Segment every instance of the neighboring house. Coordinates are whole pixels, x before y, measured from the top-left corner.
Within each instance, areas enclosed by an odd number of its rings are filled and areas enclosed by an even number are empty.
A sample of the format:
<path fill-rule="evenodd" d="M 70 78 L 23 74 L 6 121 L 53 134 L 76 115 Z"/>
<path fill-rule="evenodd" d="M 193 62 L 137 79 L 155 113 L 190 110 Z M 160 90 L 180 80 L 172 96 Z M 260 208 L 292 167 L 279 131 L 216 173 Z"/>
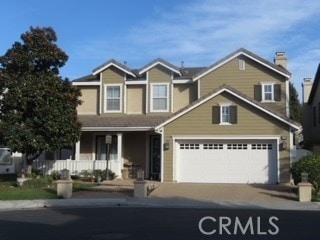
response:
<path fill-rule="evenodd" d="M 305 78 L 303 84 L 302 83 L 303 89 L 303 129 L 304 145 L 315 153 L 320 154 L 320 83 L 319 85 L 320 79 L 320 63 L 316 72 L 315 77 L 313 83 L 310 78 Z"/>
<path fill-rule="evenodd" d="M 112 169 L 121 177 L 121 170 L 127 165 L 132 164 L 144 170 L 147 178 L 164 181 L 185 182 L 240 183 L 286 183 L 290 181 L 289 170 L 292 158 L 294 132 L 302 128 L 299 124 L 289 119 L 289 81 L 291 74 L 286 68 L 286 55 L 282 52 L 277 53 L 274 64 L 245 49 L 239 49 L 209 67 L 193 68 L 175 66 L 162 59 L 156 59 L 140 69 L 132 69 L 112 59 L 93 70 L 92 74 L 73 81 L 73 85 L 81 88 L 83 104 L 78 108 L 79 119 L 82 124 L 82 133 L 80 141 L 76 144 L 74 160 L 105 160 L 107 148 L 105 141 L 106 135 L 111 135 L 110 158 Z"/>

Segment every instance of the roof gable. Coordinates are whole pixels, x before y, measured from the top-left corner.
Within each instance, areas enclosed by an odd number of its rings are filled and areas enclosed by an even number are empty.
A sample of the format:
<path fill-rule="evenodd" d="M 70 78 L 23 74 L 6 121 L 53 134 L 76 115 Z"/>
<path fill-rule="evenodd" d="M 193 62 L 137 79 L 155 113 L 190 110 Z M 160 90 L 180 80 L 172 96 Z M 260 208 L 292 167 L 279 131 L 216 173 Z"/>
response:
<path fill-rule="evenodd" d="M 300 124 L 276 112 L 272 109 L 265 106 L 251 98 L 234 89 L 229 86 L 225 85 L 224 85 L 219 88 L 214 90 L 200 98 L 196 101 L 172 115 L 171 116 L 171 117 L 163 122 L 157 126 L 156 125 L 156 129 L 159 129 L 173 121 L 177 119 L 191 111 L 197 107 L 207 102 L 213 98 L 224 92 L 227 92 L 232 95 L 252 106 L 267 114 L 276 119 L 288 125 L 296 130 L 298 130 L 301 128 Z"/>
<path fill-rule="evenodd" d="M 131 69 L 124 65 L 120 63 L 113 59 L 112 59 L 94 69 L 92 74 L 95 75 L 99 73 L 112 66 L 113 66 L 127 74 L 133 77 L 137 77 L 136 76 Z"/>
<path fill-rule="evenodd" d="M 319 85 L 320 79 L 320 63 L 319 63 L 316 74 L 314 80 L 311 90 L 309 95 L 308 104 L 311 104 L 314 98 L 314 96 L 316 93 L 317 89 Z"/>
<path fill-rule="evenodd" d="M 158 58 L 156 59 L 145 66 L 139 70 L 139 75 L 141 75 L 143 74 L 154 67 L 158 65 L 160 65 L 176 73 L 180 76 L 182 75 L 180 71 L 180 69 L 166 61 L 160 58 Z"/>
<path fill-rule="evenodd" d="M 241 55 L 245 56 L 254 61 L 258 63 L 287 78 L 291 78 L 291 73 L 284 68 L 268 61 L 249 51 L 243 48 L 241 48 L 228 55 L 224 58 L 215 63 L 202 71 L 193 76 L 194 81 L 198 80 L 221 66 L 229 62 L 235 58 Z"/>

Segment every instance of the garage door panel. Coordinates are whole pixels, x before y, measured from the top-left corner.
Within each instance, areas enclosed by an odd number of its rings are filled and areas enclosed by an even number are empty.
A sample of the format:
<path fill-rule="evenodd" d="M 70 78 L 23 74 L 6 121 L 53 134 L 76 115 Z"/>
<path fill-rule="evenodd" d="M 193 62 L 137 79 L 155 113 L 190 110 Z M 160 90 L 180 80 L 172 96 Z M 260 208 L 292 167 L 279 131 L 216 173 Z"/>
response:
<path fill-rule="evenodd" d="M 236 142 L 230 142 L 216 141 L 212 142 L 201 140 L 190 143 L 180 143 L 179 148 L 179 168 L 178 181 L 183 182 L 203 182 L 226 183 L 277 183 L 277 150 L 275 142 L 252 143 L 244 140 Z"/>

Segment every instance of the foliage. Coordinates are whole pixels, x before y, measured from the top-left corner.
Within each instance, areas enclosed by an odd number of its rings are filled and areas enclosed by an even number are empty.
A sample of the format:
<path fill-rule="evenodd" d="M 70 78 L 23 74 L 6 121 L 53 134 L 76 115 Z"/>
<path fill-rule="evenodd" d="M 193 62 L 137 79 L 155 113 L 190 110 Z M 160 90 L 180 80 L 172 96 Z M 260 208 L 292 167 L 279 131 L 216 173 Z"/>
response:
<path fill-rule="evenodd" d="M 294 86 L 293 83 L 289 82 L 289 93 L 290 91 L 289 97 L 290 117 L 291 119 L 300 123 L 302 122 L 302 106 L 299 100 L 297 91 Z"/>
<path fill-rule="evenodd" d="M 95 170 L 83 170 L 80 172 L 80 176 L 86 178 L 96 178 L 101 177 L 102 180 L 105 180 L 106 178 L 106 170 L 102 170 L 99 169 Z M 114 172 L 109 169 L 108 170 L 108 180 L 114 180 L 117 176 Z"/>
<path fill-rule="evenodd" d="M 55 170 L 51 172 L 51 176 L 53 180 L 57 180 L 61 179 L 61 175 L 60 171 Z"/>
<path fill-rule="evenodd" d="M 63 79 L 59 75 L 59 68 L 65 65 L 68 57 L 56 44 L 57 39 L 56 34 L 52 28 L 33 28 L 31 27 L 29 31 L 21 35 L 22 42 L 15 42 L 12 47 L 4 55 L 0 57 L 0 89 L 2 97 L 0 99 L 1 110 L 0 119 L 0 142 L 5 145 L 11 148 L 13 152 L 18 151 L 26 154 L 28 163 L 29 164 L 44 151 L 54 151 L 60 148 L 69 146 L 73 144 L 79 139 L 80 133 L 80 124 L 77 119 L 76 110 L 77 106 L 81 103 L 79 99 L 81 95 L 80 90 L 72 86 L 68 79 Z"/>
<path fill-rule="evenodd" d="M 301 173 L 304 172 L 308 173 L 308 181 L 312 184 L 314 188 L 316 193 L 318 193 L 320 189 L 320 155 L 309 155 L 302 158 L 298 161 L 293 163 L 289 173 L 291 173 L 294 180 L 294 183 L 297 184 L 302 181 L 301 180 Z"/>
<path fill-rule="evenodd" d="M 24 188 L 45 188 L 52 185 L 53 181 L 52 177 L 50 176 L 42 176 L 44 177 L 40 177 L 32 178 L 24 182 L 22 186 Z"/>

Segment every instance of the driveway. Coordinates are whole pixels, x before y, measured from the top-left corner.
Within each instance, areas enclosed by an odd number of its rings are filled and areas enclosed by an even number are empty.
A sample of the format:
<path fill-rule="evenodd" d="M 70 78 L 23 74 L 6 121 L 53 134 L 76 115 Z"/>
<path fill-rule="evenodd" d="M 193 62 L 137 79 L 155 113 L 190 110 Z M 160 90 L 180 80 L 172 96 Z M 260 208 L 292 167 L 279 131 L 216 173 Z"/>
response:
<path fill-rule="evenodd" d="M 296 187 L 284 185 L 275 185 L 249 184 L 251 185 L 243 184 L 225 184 L 181 183 L 161 183 L 149 196 L 149 198 L 158 199 L 164 199 L 182 203 L 186 205 L 198 203 L 200 205 L 208 205 L 216 204 L 222 206 L 227 205 L 228 207 L 233 206 L 248 206 L 255 207 L 276 208 L 292 207 L 297 206 L 301 207 L 301 203 L 298 200 L 297 191 Z"/>

